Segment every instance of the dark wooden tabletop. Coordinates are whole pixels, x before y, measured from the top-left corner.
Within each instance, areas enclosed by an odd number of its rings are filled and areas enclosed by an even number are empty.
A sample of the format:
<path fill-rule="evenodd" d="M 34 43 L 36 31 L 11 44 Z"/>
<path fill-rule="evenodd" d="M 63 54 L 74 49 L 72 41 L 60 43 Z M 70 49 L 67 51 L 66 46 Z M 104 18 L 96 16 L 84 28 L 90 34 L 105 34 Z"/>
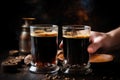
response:
<path fill-rule="evenodd" d="M 50 74 L 36 74 L 29 71 L 29 66 L 27 65 L 22 65 L 22 67 L 18 68 L 19 69 L 15 72 L 4 72 L 4 71 L 1 67 L 0 70 L 0 80 L 120 80 L 120 73 L 119 75 L 120 69 L 120 65 L 119 63 L 111 62 L 109 63 L 95 64 L 91 64 L 91 67 L 93 71 L 91 71 L 93 72 L 87 75 L 78 75 L 80 74 L 74 75 L 65 75 L 59 71 L 58 73 Z M 0 58 L 1 59 L 0 62 L 2 62 L 6 57 L 5 58 L 6 54 L 5 56 L 1 55 Z"/>

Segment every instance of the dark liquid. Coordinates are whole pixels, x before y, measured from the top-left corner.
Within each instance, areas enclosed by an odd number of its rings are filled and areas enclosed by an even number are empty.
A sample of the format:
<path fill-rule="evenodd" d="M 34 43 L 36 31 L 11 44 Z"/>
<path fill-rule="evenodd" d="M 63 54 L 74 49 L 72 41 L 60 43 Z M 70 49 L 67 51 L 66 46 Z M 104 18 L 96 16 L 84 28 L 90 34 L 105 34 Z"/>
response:
<path fill-rule="evenodd" d="M 89 53 L 87 52 L 87 48 L 89 44 L 89 38 L 88 37 L 86 38 L 82 37 L 84 38 L 80 37 L 82 38 L 67 38 L 63 37 L 63 46 L 65 58 L 68 60 L 68 64 L 73 65 L 77 64 L 82 65 L 84 65 L 88 63 L 89 59 Z"/>
<path fill-rule="evenodd" d="M 56 36 L 44 37 L 45 36 L 39 37 L 33 36 L 31 37 L 32 45 L 32 53 L 33 57 L 34 61 L 33 59 L 34 63 L 38 63 L 37 64 L 42 66 L 43 65 L 48 63 L 52 64 L 50 63 L 55 63 L 55 59 L 57 51 Z"/>

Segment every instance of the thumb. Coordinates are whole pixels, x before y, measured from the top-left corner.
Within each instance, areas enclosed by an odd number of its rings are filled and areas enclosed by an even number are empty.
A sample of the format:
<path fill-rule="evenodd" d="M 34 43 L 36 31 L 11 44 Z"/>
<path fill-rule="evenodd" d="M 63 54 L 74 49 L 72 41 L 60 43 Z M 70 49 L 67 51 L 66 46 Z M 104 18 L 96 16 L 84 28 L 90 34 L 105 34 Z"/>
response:
<path fill-rule="evenodd" d="M 89 50 L 87 51 L 91 54 L 96 52 L 101 46 L 101 44 L 99 43 L 93 43 L 89 45 L 87 50 Z"/>
<path fill-rule="evenodd" d="M 61 41 L 60 45 L 59 43 L 59 48 L 61 48 L 62 50 L 63 46 L 63 41 Z"/>

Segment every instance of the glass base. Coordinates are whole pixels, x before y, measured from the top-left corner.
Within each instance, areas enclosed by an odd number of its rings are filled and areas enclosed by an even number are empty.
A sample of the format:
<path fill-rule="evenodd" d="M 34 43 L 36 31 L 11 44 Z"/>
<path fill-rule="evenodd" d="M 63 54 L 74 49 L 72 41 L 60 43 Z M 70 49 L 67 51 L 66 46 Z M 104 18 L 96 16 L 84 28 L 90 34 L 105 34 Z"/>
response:
<path fill-rule="evenodd" d="M 58 71 L 59 69 L 59 67 L 54 65 L 53 66 L 45 67 L 40 67 L 42 68 L 35 66 L 32 65 L 29 69 L 30 72 L 37 73 L 47 74 L 48 73 L 54 73 Z"/>

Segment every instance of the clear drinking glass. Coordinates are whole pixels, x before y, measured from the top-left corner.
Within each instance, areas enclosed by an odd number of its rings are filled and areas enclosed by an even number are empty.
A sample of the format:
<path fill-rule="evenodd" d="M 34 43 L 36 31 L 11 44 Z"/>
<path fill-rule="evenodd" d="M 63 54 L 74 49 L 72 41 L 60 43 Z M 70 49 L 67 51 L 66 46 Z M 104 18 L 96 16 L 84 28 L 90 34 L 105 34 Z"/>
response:
<path fill-rule="evenodd" d="M 37 73 L 53 73 L 58 71 L 59 69 L 59 67 L 55 64 L 57 64 L 56 62 L 57 46 L 57 41 L 58 31 L 58 27 L 57 25 L 43 24 L 44 25 L 40 24 L 42 25 L 34 25 L 30 26 L 30 30 L 31 42 L 31 53 L 33 57 L 33 59 L 31 63 L 31 66 L 29 70 L 32 72 Z"/>
<path fill-rule="evenodd" d="M 65 25 L 62 27 L 63 47 L 63 51 L 65 59 L 65 63 L 66 62 L 63 66 L 63 72 L 67 74 L 77 74 L 75 73 L 82 74 L 87 74 L 91 72 L 92 70 L 90 68 L 89 58 L 89 54 L 87 50 L 87 48 L 89 44 L 89 39 L 90 35 L 91 27 L 86 25 Z"/>

